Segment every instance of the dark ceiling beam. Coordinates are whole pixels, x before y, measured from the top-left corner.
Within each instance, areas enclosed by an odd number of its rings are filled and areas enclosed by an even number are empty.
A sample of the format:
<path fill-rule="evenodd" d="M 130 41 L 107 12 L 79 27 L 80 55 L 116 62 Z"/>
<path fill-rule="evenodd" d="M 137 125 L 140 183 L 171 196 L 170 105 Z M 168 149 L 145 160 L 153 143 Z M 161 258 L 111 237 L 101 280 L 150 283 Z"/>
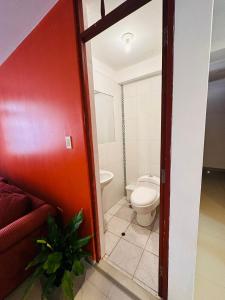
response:
<path fill-rule="evenodd" d="M 137 10 L 146 4 L 152 1 L 153 0 L 127 0 L 109 13 L 101 18 L 101 19 L 91 26 L 82 32 L 81 32 L 80 36 L 82 41 L 86 42 L 90 40 L 105 30 L 118 22 Z M 101 7 L 101 13 L 103 12 L 102 5 Z"/>

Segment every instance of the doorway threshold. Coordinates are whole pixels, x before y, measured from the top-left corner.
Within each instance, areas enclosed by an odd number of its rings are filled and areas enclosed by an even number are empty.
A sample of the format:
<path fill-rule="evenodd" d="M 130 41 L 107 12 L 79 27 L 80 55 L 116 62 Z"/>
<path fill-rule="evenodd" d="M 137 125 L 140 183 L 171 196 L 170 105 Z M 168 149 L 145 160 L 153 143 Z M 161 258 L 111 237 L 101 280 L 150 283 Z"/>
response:
<path fill-rule="evenodd" d="M 158 296 L 153 294 L 142 287 L 137 283 L 130 278 L 125 274 L 103 259 L 98 263 L 97 263 L 93 266 L 95 269 L 101 273 L 116 285 L 122 290 L 129 296 L 133 299 L 140 300 L 157 300 L 162 299 Z"/>

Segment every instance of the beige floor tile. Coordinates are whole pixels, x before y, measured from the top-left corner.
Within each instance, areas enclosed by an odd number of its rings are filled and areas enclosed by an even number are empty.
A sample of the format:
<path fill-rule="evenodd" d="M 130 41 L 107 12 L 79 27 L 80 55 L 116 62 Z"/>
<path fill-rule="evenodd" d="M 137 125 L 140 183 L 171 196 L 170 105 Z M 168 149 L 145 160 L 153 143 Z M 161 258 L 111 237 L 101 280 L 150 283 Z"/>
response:
<path fill-rule="evenodd" d="M 122 274 L 128 278 L 131 279 L 134 277 L 129 273 L 122 269 L 117 265 L 113 262 L 111 260 L 110 262 L 109 256 L 105 255 L 103 259 L 105 259 L 103 260 L 107 262 L 107 264 L 108 264 L 112 267 L 117 270 Z"/>
<path fill-rule="evenodd" d="M 106 296 L 108 295 L 113 286 L 113 284 L 102 272 L 97 270 L 94 268 L 90 268 L 87 272 L 86 276 L 86 280 L 88 281 L 93 285 L 102 293 Z"/>
<path fill-rule="evenodd" d="M 147 251 L 144 251 L 139 264 L 135 272 L 134 277 L 134 278 L 139 280 L 148 286 L 155 291 L 158 291 L 158 257 L 155 255 Z"/>
<path fill-rule="evenodd" d="M 116 282 L 120 285 L 119 286 L 128 290 L 134 295 L 137 297 L 134 299 L 149 300 L 157 300 L 158 298 L 159 297 L 155 297 L 155 293 L 153 293 L 151 289 L 146 287 L 147 286 L 143 284 L 141 285 L 131 278 L 125 274 L 124 273 L 121 269 L 117 269 L 114 264 L 110 264 L 109 261 L 102 260 L 98 265 L 100 269 L 101 269 L 107 274 Z"/>
<path fill-rule="evenodd" d="M 111 215 L 115 215 L 115 214 L 121 207 L 122 206 L 117 203 L 109 209 L 106 213 L 107 214 Z"/>
<path fill-rule="evenodd" d="M 142 254 L 143 250 L 139 247 L 136 246 L 122 239 L 121 239 L 109 257 L 109 260 L 113 263 L 117 265 L 117 266 L 125 271 L 130 274 L 133 275 L 136 269 Z"/>
<path fill-rule="evenodd" d="M 110 255 L 113 249 L 114 249 L 120 238 L 121 237 L 119 237 L 112 233 L 108 231 L 105 234 L 105 251 L 106 255 Z"/>
<path fill-rule="evenodd" d="M 108 294 L 108 299 L 115 300 L 136 300 L 136 297 L 134 297 L 128 292 L 130 291 L 126 291 L 116 286 L 114 286 L 111 291 L 109 295 Z"/>
<path fill-rule="evenodd" d="M 131 221 L 133 220 L 135 215 L 135 211 L 131 208 L 124 206 L 122 206 L 115 214 L 115 216 L 125 220 L 129 222 L 133 222 Z"/>
<path fill-rule="evenodd" d="M 122 232 L 125 232 L 128 226 L 129 226 L 129 222 L 126 221 L 119 218 L 115 216 L 113 216 L 113 218 L 109 221 L 108 226 L 108 231 L 109 231 L 120 237 Z"/>
<path fill-rule="evenodd" d="M 158 297 L 158 292 L 155 291 L 145 284 L 139 280 L 135 278 L 134 277 L 134 281 L 139 285 L 142 287 L 152 295 L 156 297 Z"/>
<path fill-rule="evenodd" d="M 79 298 L 80 296 L 80 300 L 106 300 L 107 298 L 104 294 L 99 291 L 93 284 L 86 280 L 81 290 L 78 295 Z M 76 298 L 76 296 L 74 300 L 78 300 Z"/>
<path fill-rule="evenodd" d="M 138 225 L 134 224 L 130 224 L 130 225 L 126 231 L 125 234 L 126 234 L 123 238 L 128 241 L 142 248 L 145 248 L 147 242 L 150 234 L 150 230 L 144 228 Z"/>
<path fill-rule="evenodd" d="M 108 213 L 104 214 L 104 220 L 107 225 L 108 223 L 113 216 L 114 215 L 106 214 Z"/>
<path fill-rule="evenodd" d="M 150 232 L 149 238 L 145 248 L 145 250 L 149 251 L 158 256 L 159 256 L 159 234 L 155 232 Z"/>
<path fill-rule="evenodd" d="M 121 199 L 118 203 L 118 204 L 122 206 L 127 205 L 128 202 L 125 197 Z"/>

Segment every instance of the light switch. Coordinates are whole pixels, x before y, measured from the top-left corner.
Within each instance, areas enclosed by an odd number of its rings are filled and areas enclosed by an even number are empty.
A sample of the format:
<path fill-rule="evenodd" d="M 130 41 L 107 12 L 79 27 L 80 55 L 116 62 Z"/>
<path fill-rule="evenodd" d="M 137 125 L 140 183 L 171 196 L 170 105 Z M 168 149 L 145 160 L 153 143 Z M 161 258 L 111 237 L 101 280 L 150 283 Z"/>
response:
<path fill-rule="evenodd" d="M 66 145 L 66 149 L 72 149 L 72 137 L 70 136 L 65 136 Z"/>

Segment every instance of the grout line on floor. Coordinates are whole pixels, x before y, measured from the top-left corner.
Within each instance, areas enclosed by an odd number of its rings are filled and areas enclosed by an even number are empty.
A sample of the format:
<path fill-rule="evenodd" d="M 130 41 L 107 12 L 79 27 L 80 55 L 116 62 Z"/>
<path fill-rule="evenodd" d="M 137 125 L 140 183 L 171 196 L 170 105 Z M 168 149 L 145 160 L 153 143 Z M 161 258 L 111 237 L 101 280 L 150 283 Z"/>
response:
<path fill-rule="evenodd" d="M 121 237 L 120 237 L 113 248 L 108 256 L 109 257 L 112 253 L 118 244 L 121 239 Z"/>
<path fill-rule="evenodd" d="M 143 249 L 142 253 L 136 267 L 133 275 L 132 279 L 134 279 L 134 276 L 136 272 L 141 260 L 143 256 L 143 254 L 145 250 Z"/>
<path fill-rule="evenodd" d="M 159 255 L 156 254 L 150 251 L 151 250 L 144 249 L 144 251 L 148 251 L 146 252 L 150 253 L 155 256 L 159 258 Z"/>
<path fill-rule="evenodd" d="M 123 239 L 124 240 L 129 243 L 143 250 L 145 250 L 145 249 L 138 245 L 132 242 L 127 240 L 123 237 L 121 236 L 119 240 Z M 113 233 L 111 231 L 108 232 Z M 118 237 L 120 236 L 115 235 Z M 146 251 L 147 251 L 147 250 L 146 249 Z M 149 252 L 149 251 L 148 250 L 148 252 Z"/>
<path fill-rule="evenodd" d="M 123 269 L 117 264 L 113 262 L 107 258 L 106 257 L 105 261 L 118 270 L 128 277 L 129 279 L 133 279 L 131 274 L 126 271 Z"/>

